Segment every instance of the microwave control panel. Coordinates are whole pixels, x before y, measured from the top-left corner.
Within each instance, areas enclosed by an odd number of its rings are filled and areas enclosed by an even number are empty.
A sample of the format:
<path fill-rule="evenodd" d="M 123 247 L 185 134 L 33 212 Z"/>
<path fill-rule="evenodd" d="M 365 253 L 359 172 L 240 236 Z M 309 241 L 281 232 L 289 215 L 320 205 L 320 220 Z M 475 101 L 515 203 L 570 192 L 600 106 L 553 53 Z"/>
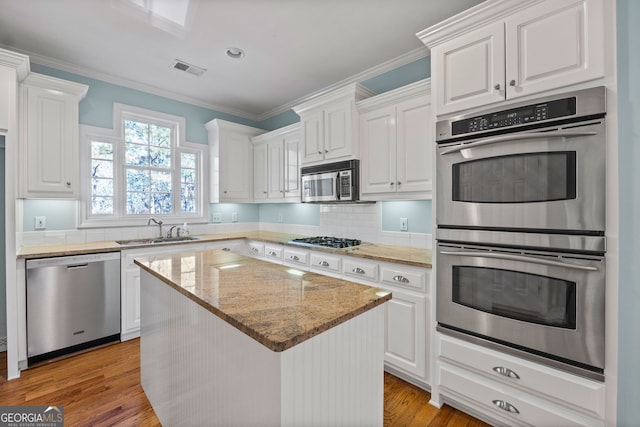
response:
<path fill-rule="evenodd" d="M 348 200 L 352 199 L 352 178 L 351 180 L 352 175 L 350 170 L 345 171 L 339 171 L 339 184 L 340 192 L 339 196 L 340 200 Z"/>

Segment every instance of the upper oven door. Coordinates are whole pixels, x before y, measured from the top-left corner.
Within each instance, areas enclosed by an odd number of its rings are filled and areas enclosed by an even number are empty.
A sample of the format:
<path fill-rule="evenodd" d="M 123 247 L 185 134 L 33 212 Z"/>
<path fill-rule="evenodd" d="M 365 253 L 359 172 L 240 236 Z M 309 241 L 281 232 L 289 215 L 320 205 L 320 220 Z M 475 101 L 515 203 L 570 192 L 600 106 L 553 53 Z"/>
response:
<path fill-rule="evenodd" d="M 523 252 L 515 250 L 494 249 L 456 245 L 438 244 L 437 263 L 437 281 L 438 285 L 436 318 L 439 324 L 462 331 L 469 332 L 503 344 L 527 349 L 601 369 L 604 369 L 604 340 L 605 266 L 604 258 L 593 256 L 566 255 L 546 252 Z"/>
<path fill-rule="evenodd" d="M 460 228 L 472 227 L 528 230 L 532 229 L 603 232 L 605 225 L 605 131 L 604 118 L 589 121 L 525 132 L 518 132 L 468 141 L 442 144 L 437 147 L 437 225 Z"/>
<path fill-rule="evenodd" d="M 301 179 L 302 183 L 302 202 L 330 202 L 339 200 L 338 191 L 338 180 L 339 172 L 328 172 L 326 173 L 318 173 L 303 175 Z"/>

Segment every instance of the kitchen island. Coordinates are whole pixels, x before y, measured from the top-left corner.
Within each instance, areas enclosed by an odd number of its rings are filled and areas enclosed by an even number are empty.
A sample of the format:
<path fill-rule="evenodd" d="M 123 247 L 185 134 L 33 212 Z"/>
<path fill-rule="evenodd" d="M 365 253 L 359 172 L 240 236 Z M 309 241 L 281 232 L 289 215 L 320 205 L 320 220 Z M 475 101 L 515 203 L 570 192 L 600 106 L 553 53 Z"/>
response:
<path fill-rule="evenodd" d="M 141 268 L 141 379 L 143 387 L 160 421 L 165 425 L 278 425 L 293 426 L 316 425 L 383 425 L 383 364 L 384 304 L 392 295 L 381 289 L 290 268 L 219 250 L 195 252 L 185 252 L 135 260 Z"/>

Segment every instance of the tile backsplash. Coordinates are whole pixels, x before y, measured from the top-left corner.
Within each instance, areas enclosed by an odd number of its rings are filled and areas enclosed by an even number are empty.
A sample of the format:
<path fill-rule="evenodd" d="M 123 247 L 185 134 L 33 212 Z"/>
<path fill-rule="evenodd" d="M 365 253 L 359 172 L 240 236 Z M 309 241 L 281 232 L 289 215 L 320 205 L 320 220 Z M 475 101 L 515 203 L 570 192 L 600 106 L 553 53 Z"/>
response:
<path fill-rule="evenodd" d="M 191 234 L 207 234 L 211 233 L 262 230 L 313 236 L 319 235 L 354 238 L 367 242 L 426 248 L 432 248 L 432 235 L 425 233 L 397 232 L 383 231 L 381 225 L 381 203 L 373 204 L 343 205 L 320 205 L 320 225 L 302 225 L 285 223 L 252 222 L 213 224 L 189 224 L 189 230 Z M 157 227 L 143 226 L 139 227 L 103 228 L 76 230 L 38 231 L 17 232 L 17 246 L 24 246 L 46 244 L 64 244 L 97 241 L 152 237 L 157 233 Z"/>

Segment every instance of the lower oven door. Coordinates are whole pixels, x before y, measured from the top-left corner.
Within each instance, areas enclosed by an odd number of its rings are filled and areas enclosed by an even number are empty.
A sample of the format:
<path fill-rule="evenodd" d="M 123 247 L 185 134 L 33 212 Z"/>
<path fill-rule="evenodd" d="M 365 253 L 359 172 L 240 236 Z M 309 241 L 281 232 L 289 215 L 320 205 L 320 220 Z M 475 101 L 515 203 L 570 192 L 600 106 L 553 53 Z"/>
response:
<path fill-rule="evenodd" d="M 605 263 L 603 257 L 535 251 L 525 251 L 439 243 L 437 257 L 437 320 L 440 326 L 558 361 L 601 372 L 604 368 L 604 349 Z"/>

